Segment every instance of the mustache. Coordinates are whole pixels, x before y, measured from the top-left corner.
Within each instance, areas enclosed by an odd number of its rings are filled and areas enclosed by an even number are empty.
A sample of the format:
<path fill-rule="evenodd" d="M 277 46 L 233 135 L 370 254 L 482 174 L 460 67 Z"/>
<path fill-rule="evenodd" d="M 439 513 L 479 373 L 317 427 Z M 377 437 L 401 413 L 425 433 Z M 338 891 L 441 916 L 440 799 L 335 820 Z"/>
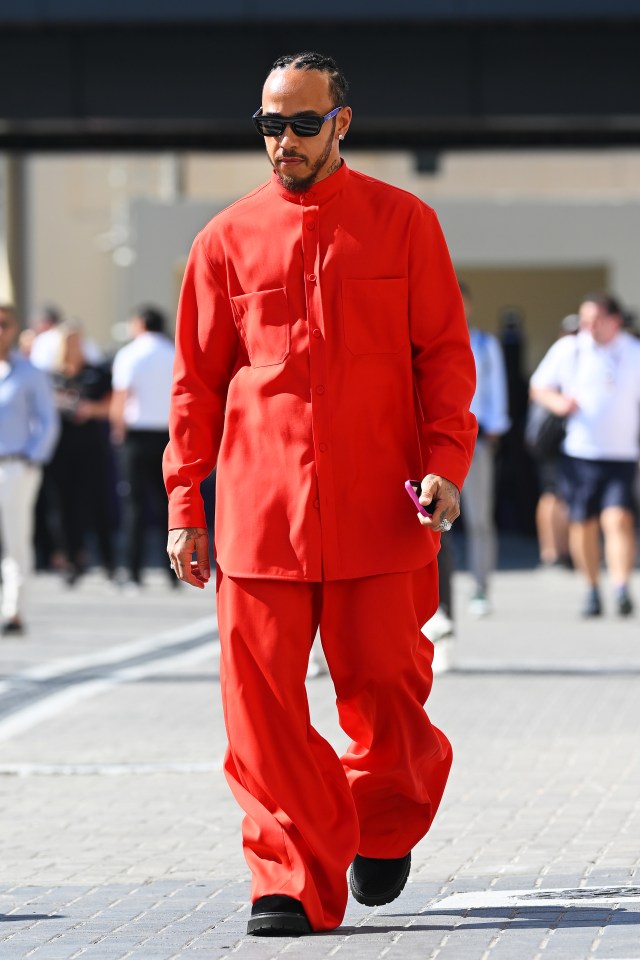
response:
<path fill-rule="evenodd" d="M 275 157 L 277 162 L 284 159 L 299 159 L 305 161 L 306 157 L 291 151 L 283 151 Z"/>

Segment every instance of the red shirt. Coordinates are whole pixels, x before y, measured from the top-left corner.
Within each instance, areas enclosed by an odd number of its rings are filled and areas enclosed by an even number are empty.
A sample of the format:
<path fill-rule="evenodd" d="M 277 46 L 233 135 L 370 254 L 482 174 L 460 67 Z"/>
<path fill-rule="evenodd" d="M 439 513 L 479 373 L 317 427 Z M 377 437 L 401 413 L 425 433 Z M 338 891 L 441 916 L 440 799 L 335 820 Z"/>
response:
<path fill-rule="evenodd" d="M 217 463 L 216 548 L 218 562 L 226 575 L 320 581 L 418 569 L 435 557 L 439 537 L 419 524 L 403 482 L 434 472 L 462 486 L 473 451 L 477 423 L 469 411 L 475 384 L 475 369 L 458 285 L 435 213 L 413 195 L 343 167 L 302 194 L 288 192 L 275 177 L 216 216 L 196 238 L 187 265 L 178 309 L 176 358 L 170 420 L 171 439 L 164 460 L 170 527 L 206 527 L 199 483 Z"/>

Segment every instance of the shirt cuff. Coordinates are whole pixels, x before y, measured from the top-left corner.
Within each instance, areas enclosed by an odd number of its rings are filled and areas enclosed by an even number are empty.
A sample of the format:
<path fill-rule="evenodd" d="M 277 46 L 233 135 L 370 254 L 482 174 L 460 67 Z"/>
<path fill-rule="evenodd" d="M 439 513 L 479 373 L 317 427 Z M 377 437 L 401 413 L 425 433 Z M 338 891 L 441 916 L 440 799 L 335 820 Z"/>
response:
<path fill-rule="evenodd" d="M 203 502 L 200 495 L 195 500 L 185 500 L 181 498 L 170 498 L 168 515 L 169 529 L 181 529 L 190 528 L 207 529 L 206 517 Z"/>

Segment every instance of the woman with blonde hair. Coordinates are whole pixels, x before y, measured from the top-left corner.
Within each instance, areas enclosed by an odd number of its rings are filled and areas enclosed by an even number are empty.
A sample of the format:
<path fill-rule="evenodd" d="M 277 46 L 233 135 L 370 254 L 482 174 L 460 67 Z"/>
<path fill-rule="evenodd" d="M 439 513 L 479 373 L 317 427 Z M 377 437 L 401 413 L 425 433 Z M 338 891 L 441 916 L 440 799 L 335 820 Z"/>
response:
<path fill-rule="evenodd" d="M 115 566 L 113 536 L 113 501 L 109 479 L 111 467 L 108 422 L 108 413 L 111 394 L 111 379 L 109 371 L 101 366 L 89 363 L 84 353 L 82 332 L 78 324 L 69 322 L 58 327 L 59 345 L 56 365 L 52 375 L 57 406 L 61 417 L 61 436 L 52 464 L 52 476 L 57 494 L 66 561 L 65 580 L 72 586 L 89 565 L 88 534 L 94 532 L 101 562 L 108 577 L 112 579 Z"/>

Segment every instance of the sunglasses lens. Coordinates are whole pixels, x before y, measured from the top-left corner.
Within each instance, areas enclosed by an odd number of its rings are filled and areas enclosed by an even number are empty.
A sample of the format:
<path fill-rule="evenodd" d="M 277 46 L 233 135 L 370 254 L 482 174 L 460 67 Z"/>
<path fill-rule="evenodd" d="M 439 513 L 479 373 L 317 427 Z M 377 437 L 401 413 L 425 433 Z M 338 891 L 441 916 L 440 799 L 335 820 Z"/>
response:
<path fill-rule="evenodd" d="M 256 124 L 262 135 L 274 137 L 279 136 L 283 133 L 284 125 L 279 119 L 262 117 L 260 118 L 256 118 Z"/>
<path fill-rule="evenodd" d="M 313 116 L 305 117 L 301 117 L 291 120 L 284 118 L 264 116 L 254 117 L 254 122 L 261 135 L 267 137 L 281 137 L 288 123 L 296 136 L 305 137 L 310 137 L 317 136 L 320 132 L 323 122 L 323 118 Z"/>
<path fill-rule="evenodd" d="M 294 132 L 297 136 L 307 137 L 316 136 L 320 131 L 322 122 L 320 118 L 309 117 L 307 118 L 300 118 L 293 121 L 291 125 Z"/>

